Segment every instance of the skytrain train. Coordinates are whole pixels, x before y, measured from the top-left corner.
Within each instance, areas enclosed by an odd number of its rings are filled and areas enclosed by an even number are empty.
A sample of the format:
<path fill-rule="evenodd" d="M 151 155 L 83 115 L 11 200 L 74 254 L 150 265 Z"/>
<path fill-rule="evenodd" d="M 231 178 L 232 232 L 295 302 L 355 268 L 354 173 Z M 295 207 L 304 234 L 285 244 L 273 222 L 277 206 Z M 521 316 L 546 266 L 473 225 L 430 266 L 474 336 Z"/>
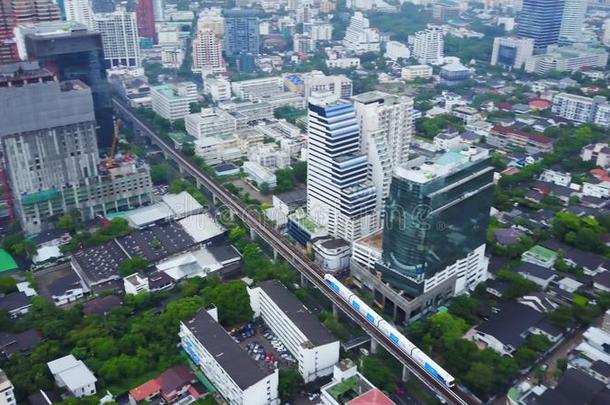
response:
<path fill-rule="evenodd" d="M 370 323 L 374 326 L 390 340 L 393 344 L 419 364 L 431 375 L 445 385 L 452 388 L 455 384 L 455 379 L 447 372 L 423 352 L 367 305 L 332 275 L 326 274 L 324 277 L 326 283 L 339 297 L 348 303 L 355 309 Z"/>

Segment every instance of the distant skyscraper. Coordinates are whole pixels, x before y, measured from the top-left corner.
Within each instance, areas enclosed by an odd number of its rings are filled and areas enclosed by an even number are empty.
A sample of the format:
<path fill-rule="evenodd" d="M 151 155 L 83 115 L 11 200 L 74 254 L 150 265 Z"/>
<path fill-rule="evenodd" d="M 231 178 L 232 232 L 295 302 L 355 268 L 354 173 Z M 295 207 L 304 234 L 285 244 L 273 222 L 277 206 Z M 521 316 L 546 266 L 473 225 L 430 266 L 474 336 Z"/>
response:
<path fill-rule="evenodd" d="M 558 42 L 562 21 L 565 0 L 523 0 L 523 4 L 521 12 L 518 17 L 518 36 L 534 39 L 534 48 L 537 53 L 543 53 L 549 45 L 553 45 Z"/>
<path fill-rule="evenodd" d="M 417 59 L 420 64 L 441 64 L 444 56 L 444 40 L 442 27 L 430 25 L 427 29 L 417 32 L 413 35 L 409 36 L 408 41 L 412 48 L 412 56 Z"/>
<path fill-rule="evenodd" d="M 155 40 L 155 21 L 153 4 L 153 0 L 138 0 L 135 9 L 136 16 L 138 29 L 138 33 L 139 37 L 148 39 Z"/>
<path fill-rule="evenodd" d="M 582 31 L 584 27 L 585 16 L 587 8 L 587 2 L 582 0 L 565 0 L 565 3 L 559 37 L 560 42 L 566 42 L 570 43 L 579 41 L 582 35 Z"/>
<path fill-rule="evenodd" d="M 99 126 L 98 135 L 98 142 L 103 146 L 109 146 L 113 131 L 113 111 L 110 90 L 110 86 L 106 77 L 106 70 L 101 36 L 100 32 L 89 32 L 83 24 L 64 22 L 51 22 L 19 27 L 20 54 L 21 58 L 25 60 L 37 60 L 43 66 L 55 73 L 61 81 L 80 79 L 90 87 L 93 97 L 96 121 Z"/>
<path fill-rule="evenodd" d="M 413 100 L 408 97 L 401 97 L 375 91 L 354 95 L 353 100 L 361 135 L 361 151 L 367 155 L 371 180 L 376 187 L 378 213 L 382 211 L 389 192 L 392 175 L 395 168 L 407 161 L 409 153 L 411 139 L 413 134 Z"/>
<path fill-rule="evenodd" d="M 94 13 L 106 13 L 115 11 L 115 1 L 113 0 L 91 0 L 91 8 Z"/>
<path fill-rule="evenodd" d="M 64 4 L 66 19 L 68 21 L 72 21 L 80 23 L 86 26 L 90 30 L 94 28 L 93 23 L 93 11 L 89 0 L 64 0 Z"/>
<path fill-rule="evenodd" d="M 13 38 L 13 31 L 16 25 L 24 23 L 33 23 L 49 21 L 58 21 L 61 17 L 61 11 L 57 4 L 51 0 L 0 0 L 0 64 L 12 63 L 18 61 L 18 53 Z"/>
<path fill-rule="evenodd" d="M 224 28 L 224 18 L 222 17 L 220 9 L 207 9 L 201 13 L 198 20 L 196 36 L 192 43 L 193 49 L 193 71 L 202 72 L 204 74 L 225 72 L 224 62 L 222 55 Z"/>
<path fill-rule="evenodd" d="M 446 282 L 456 283 L 452 291 L 459 293 L 475 286 L 486 278 L 487 266 L 485 255 L 486 232 L 493 196 L 493 168 L 490 164 L 489 151 L 466 145 L 464 149 L 448 152 L 431 158 L 422 156 L 411 160 L 396 169 L 391 185 L 385 211 L 382 260 L 377 266 L 384 280 L 395 288 L 402 290 L 410 297 L 416 297 Z"/>
<path fill-rule="evenodd" d="M 155 20 L 157 22 L 163 22 L 164 20 L 164 13 L 165 1 L 163 0 L 153 0 L 153 8 Z"/>
<path fill-rule="evenodd" d="M 152 186 L 147 167 L 140 165 L 133 159 L 124 167 L 119 165 L 117 173 L 101 164 L 96 140 L 94 107 L 90 89 L 80 80 L 58 82 L 48 70 L 40 69 L 36 63 L 3 65 L 0 80 L 0 99 L 5 100 L 0 106 L 0 139 L 2 155 L 8 174 L 8 183 L 19 219 L 24 230 L 29 233 L 39 232 L 55 218 L 72 210 L 78 210 L 83 219 L 93 219 L 97 213 L 104 214 L 110 210 L 125 209 L 150 202 Z"/>
<path fill-rule="evenodd" d="M 367 156 L 360 153 L 360 140 L 358 123 L 354 108 L 351 103 L 337 100 L 336 96 L 325 97 L 312 97 L 309 104 L 308 123 L 309 146 L 308 151 L 307 207 L 308 215 L 325 228 L 331 236 L 352 241 L 375 230 L 378 226 L 375 209 L 376 201 L 376 193 L 373 184 L 367 180 Z"/>
<path fill-rule="evenodd" d="M 108 68 L 121 67 L 141 67 L 138 30 L 135 13 L 122 10 L 111 13 L 102 13 L 94 15 L 94 28 L 101 33 L 106 63 Z"/>
<path fill-rule="evenodd" d="M 247 54 L 249 53 L 255 55 L 259 53 L 260 42 L 259 35 L 259 24 L 258 11 L 253 9 L 233 9 L 224 11 L 225 25 L 224 48 L 225 52 L 228 57 L 232 57 L 242 53 Z"/>

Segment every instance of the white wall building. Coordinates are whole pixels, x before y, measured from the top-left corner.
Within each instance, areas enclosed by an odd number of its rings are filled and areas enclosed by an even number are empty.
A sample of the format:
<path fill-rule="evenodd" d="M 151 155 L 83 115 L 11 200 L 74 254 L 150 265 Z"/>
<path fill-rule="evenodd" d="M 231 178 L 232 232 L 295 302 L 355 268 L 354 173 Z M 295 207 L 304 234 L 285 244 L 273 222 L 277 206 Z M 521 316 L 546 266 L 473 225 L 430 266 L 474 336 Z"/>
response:
<path fill-rule="evenodd" d="M 242 349 L 206 310 L 202 309 L 189 321 L 181 322 L 179 334 L 182 346 L 193 362 L 197 365 L 216 388 L 218 392 L 229 404 L 250 405 L 279 405 L 278 390 L 278 369 L 271 371 L 259 367 L 246 351 Z"/>
<path fill-rule="evenodd" d="M 347 49 L 357 54 L 361 54 L 367 52 L 380 52 L 380 37 L 378 29 L 370 27 L 369 20 L 361 12 L 357 11 L 350 19 L 350 23 L 346 30 L 345 37 L 343 43 L 346 48 Z"/>
<path fill-rule="evenodd" d="M 325 273 L 330 273 L 348 270 L 349 268 L 351 253 L 351 248 L 349 243 L 341 239 L 325 238 L 321 238 L 314 241 L 312 247 L 315 257 L 315 261 Z"/>
<path fill-rule="evenodd" d="M 534 50 L 534 40 L 531 38 L 498 37 L 494 39 L 491 61 L 491 65 L 498 65 L 498 64 L 518 69 L 522 68 L 528 59 L 532 57 Z"/>
<path fill-rule="evenodd" d="M 597 96 L 592 98 L 568 93 L 558 93 L 553 98 L 552 112 L 563 118 L 580 123 L 592 122 L 598 125 L 606 127 L 610 127 L 610 106 L 606 98 L 602 96 Z"/>
<path fill-rule="evenodd" d="M 308 23 L 303 23 L 303 32 L 311 37 L 315 41 L 330 41 L 332 38 L 332 30 L 333 32 L 332 24 L 324 22 L 312 22 Z"/>
<path fill-rule="evenodd" d="M 319 71 L 311 71 L 299 77 L 302 87 L 302 94 L 307 100 L 314 93 L 322 93 L 331 92 L 339 98 L 347 99 L 351 97 L 353 93 L 353 81 L 344 75 L 326 75 Z"/>
<path fill-rule="evenodd" d="M 284 151 L 279 150 L 278 146 L 274 143 L 268 144 L 257 144 L 248 151 L 248 160 L 254 162 L 255 162 L 264 167 L 272 170 L 285 168 L 290 165 L 291 159 L 290 154 Z"/>
<path fill-rule="evenodd" d="M 426 64 L 439 65 L 443 63 L 444 49 L 444 36 L 442 27 L 439 26 L 429 25 L 427 29 L 417 32 L 413 35 L 409 36 L 408 41 L 412 48 L 412 56 L 417 59 L 420 64 Z"/>
<path fill-rule="evenodd" d="M 315 51 L 316 47 L 316 41 L 312 37 L 307 34 L 297 34 L 299 33 L 293 35 L 293 51 L 296 53 L 310 53 Z"/>
<path fill-rule="evenodd" d="M 361 67 L 361 62 L 359 58 L 351 57 L 339 57 L 335 55 L 326 59 L 326 66 L 331 69 L 357 69 Z"/>
<path fill-rule="evenodd" d="M 283 81 L 282 77 L 271 77 L 234 82 L 230 83 L 234 96 L 243 100 L 257 100 L 275 95 L 284 91 Z"/>
<path fill-rule="evenodd" d="M 118 67 L 141 67 L 139 39 L 137 28 L 136 16 L 134 12 L 128 12 L 124 10 L 120 10 L 112 13 L 104 13 L 94 14 L 94 29 L 101 33 L 105 59 L 111 68 Z"/>
<path fill-rule="evenodd" d="M 250 303 L 255 315 L 261 317 L 273 332 L 282 342 L 298 362 L 298 370 L 306 384 L 318 378 L 331 374 L 335 363 L 339 361 L 340 343 L 296 297 L 280 282 L 276 280 L 269 280 L 260 283 L 257 287 L 249 289 Z"/>
<path fill-rule="evenodd" d="M 397 41 L 387 41 L 386 46 L 385 57 L 395 61 L 400 58 L 407 59 L 412 55 L 407 45 L 404 44 Z"/>
<path fill-rule="evenodd" d="M 401 78 L 407 81 L 411 81 L 419 78 L 424 79 L 429 79 L 432 77 L 433 71 L 432 67 L 428 65 L 412 65 L 403 67 L 401 71 Z"/>
<path fill-rule="evenodd" d="M 96 384 L 97 379 L 85 364 L 81 360 L 77 360 L 72 354 L 66 356 L 47 363 L 49 369 L 55 380 L 56 385 L 61 388 L 65 387 L 72 396 L 79 398 L 90 396 L 96 394 Z"/>
<path fill-rule="evenodd" d="M 4 371 L 0 369 L 0 405 L 16 405 L 16 401 L 14 393 L 14 387 L 12 383 Z"/>
<path fill-rule="evenodd" d="M 150 292 L 148 277 L 142 276 L 138 273 L 135 273 L 128 276 L 123 279 L 124 285 L 125 295 L 136 295 L 139 293 Z"/>
<path fill-rule="evenodd" d="M 231 96 L 231 83 L 227 80 L 223 78 L 218 78 L 206 77 L 203 81 L 203 90 L 204 94 L 209 95 L 214 102 L 219 102 L 226 101 L 230 100 Z"/>
<path fill-rule="evenodd" d="M 545 169 L 539 178 L 540 181 L 547 182 L 566 187 L 570 185 L 572 178 L 571 174 L 557 171 L 550 169 Z"/>
<path fill-rule="evenodd" d="M 585 20 L 585 16 L 587 9 L 587 2 L 580 0 L 565 0 L 564 7 L 559 36 L 559 42 L 578 42 L 581 38 Z"/>
<path fill-rule="evenodd" d="M 540 74 L 544 74 L 554 70 L 559 71 L 576 71 L 585 68 L 604 68 L 608 60 L 608 53 L 604 48 L 589 46 L 581 44 L 568 47 L 548 46 L 546 54 L 536 55 L 527 59 L 524 68 L 526 72 Z"/>
<path fill-rule="evenodd" d="M 197 87 L 195 83 L 189 82 L 180 82 L 180 83 L 156 86 L 151 87 L 151 91 L 152 109 L 163 118 L 172 121 L 186 117 L 190 112 L 190 104 L 198 101 Z"/>
<path fill-rule="evenodd" d="M 369 175 L 376 189 L 377 201 L 377 211 L 382 212 L 385 205 L 385 200 L 388 195 L 391 180 L 395 168 L 408 160 L 410 145 L 413 134 L 413 100 L 405 96 L 399 97 L 377 91 L 373 91 L 357 95 L 352 98 L 360 130 L 360 138 L 361 152 L 366 154 L 369 166 Z"/>
<path fill-rule="evenodd" d="M 93 12 L 91 8 L 90 0 L 64 0 L 65 17 L 66 21 L 73 21 L 78 22 L 84 25 L 89 29 L 94 29 L 93 18 Z"/>
<path fill-rule="evenodd" d="M 185 125 L 187 133 L 195 138 L 200 139 L 208 137 L 219 136 L 221 137 L 234 134 L 236 130 L 236 121 L 234 117 L 225 111 L 215 108 L 206 108 L 197 113 L 186 115 L 185 121 Z"/>
<path fill-rule="evenodd" d="M 277 184 L 276 176 L 273 171 L 267 168 L 262 166 L 256 162 L 246 161 L 242 167 L 244 171 L 248 176 L 251 179 L 260 187 L 265 184 L 271 189 L 275 188 Z"/>
<path fill-rule="evenodd" d="M 326 228 L 331 236 L 344 239 L 350 242 L 377 229 L 379 225 L 376 210 L 376 191 L 374 185 L 368 179 L 367 168 L 368 164 L 366 155 L 360 153 L 360 132 L 355 109 L 349 102 L 339 101 L 335 97 L 317 98 L 311 97 L 308 112 L 308 131 L 309 137 L 307 190 L 308 194 L 307 209 L 308 215 L 320 225 Z"/>
<path fill-rule="evenodd" d="M 592 161 L 598 166 L 605 168 L 610 166 L 610 146 L 606 143 L 599 143 L 595 144 L 591 144 L 584 147 L 581 151 L 581 159 L 584 161 Z"/>

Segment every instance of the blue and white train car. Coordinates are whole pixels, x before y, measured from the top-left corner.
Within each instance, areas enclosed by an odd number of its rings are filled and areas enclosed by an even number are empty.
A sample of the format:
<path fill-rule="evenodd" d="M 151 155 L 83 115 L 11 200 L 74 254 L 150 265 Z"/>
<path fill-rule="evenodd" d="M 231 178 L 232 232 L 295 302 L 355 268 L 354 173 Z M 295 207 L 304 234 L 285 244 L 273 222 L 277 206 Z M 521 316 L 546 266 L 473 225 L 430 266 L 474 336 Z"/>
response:
<path fill-rule="evenodd" d="M 445 385 L 452 387 L 455 385 L 454 378 L 396 329 L 391 325 L 334 277 L 326 273 L 324 277 L 327 284 L 333 291 L 349 304 L 370 323 L 373 325 L 397 347 L 419 364 L 430 374 Z"/>

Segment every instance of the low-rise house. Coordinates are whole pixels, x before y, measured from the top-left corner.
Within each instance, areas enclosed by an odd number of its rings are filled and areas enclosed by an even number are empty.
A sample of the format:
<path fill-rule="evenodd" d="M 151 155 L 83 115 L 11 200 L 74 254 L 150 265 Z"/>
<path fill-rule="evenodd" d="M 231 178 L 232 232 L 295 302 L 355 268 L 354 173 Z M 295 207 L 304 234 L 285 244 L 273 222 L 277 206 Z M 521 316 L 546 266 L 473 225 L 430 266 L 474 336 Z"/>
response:
<path fill-rule="evenodd" d="M 589 369 L 589 374 L 606 385 L 610 385 L 610 364 L 602 360 L 595 360 L 591 365 Z"/>
<path fill-rule="evenodd" d="M 543 293 L 532 293 L 521 297 L 517 301 L 521 304 L 526 305 L 540 312 L 545 313 L 551 312 L 556 309 L 559 305 L 552 301 Z"/>
<path fill-rule="evenodd" d="M 582 268 L 585 274 L 591 276 L 596 274 L 605 270 L 606 260 L 605 258 L 594 253 L 586 252 L 563 243 L 556 240 L 551 239 L 540 243 L 545 248 L 552 251 L 566 263 L 571 267 L 578 267 Z"/>
<path fill-rule="evenodd" d="M 532 398 L 527 402 L 528 404 L 551 405 L 566 405 L 607 404 L 610 399 L 610 390 L 604 386 L 604 384 L 582 371 L 575 368 L 568 368 L 563 374 L 554 388 L 548 388 L 541 393 L 537 398 Z"/>
<path fill-rule="evenodd" d="M 569 186 L 571 182 L 572 177 L 570 173 L 565 173 L 549 169 L 545 169 L 539 178 L 540 181 L 552 183 L 561 186 Z"/>
<path fill-rule="evenodd" d="M 547 268 L 551 268 L 554 264 L 558 257 L 556 253 L 551 250 L 539 245 L 535 245 L 527 251 L 523 253 L 521 257 L 522 261 L 538 265 Z"/>
<path fill-rule="evenodd" d="M 16 333 L 0 333 L 0 352 L 5 358 L 9 358 L 14 354 L 18 353 L 24 355 L 31 353 L 35 346 L 43 340 L 43 336 L 37 331 L 33 329 L 29 329 L 22 332 Z"/>
<path fill-rule="evenodd" d="M 581 283 L 569 277 L 565 277 L 556 282 L 558 286 L 558 287 L 562 290 L 570 294 L 572 294 L 576 292 L 579 288 L 583 286 L 583 283 Z"/>
<path fill-rule="evenodd" d="M 604 168 L 610 166 L 610 148 L 607 143 L 597 143 L 595 144 L 590 144 L 584 147 L 581 151 L 581 159 L 586 162 L 590 161 L 594 162 L 597 166 Z"/>
<path fill-rule="evenodd" d="M 55 280 L 48 285 L 48 290 L 55 305 L 60 306 L 73 302 L 84 297 L 84 294 L 89 290 L 82 284 L 84 284 L 78 275 L 74 271 L 70 271 L 68 274 Z"/>
<path fill-rule="evenodd" d="M 573 350 L 579 353 L 581 357 L 588 359 L 592 362 L 600 360 L 610 364 L 610 353 L 608 353 L 608 342 L 610 342 L 610 332 L 598 327 L 590 326 L 583 334 L 583 341 Z"/>
<path fill-rule="evenodd" d="M 135 273 L 128 276 L 123 279 L 124 285 L 125 294 L 130 295 L 135 295 L 142 292 L 150 292 L 149 281 L 147 277 L 143 276 L 138 273 Z"/>
<path fill-rule="evenodd" d="M 0 297 L 0 310 L 3 310 L 7 312 L 11 318 L 16 318 L 23 315 L 27 314 L 32 304 L 32 297 L 22 292 L 14 292 L 3 296 L 5 297 Z"/>
<path fill-rule="evenodd" d="M 557 341 L 562 337 L 562 332 L 548 324 L 543 313 L 533 309 L 529 306 L 513 302 L 505 302 L 498 305 L 497 310 L 488 320 L 475 327 L 474 339 L 484 343 L 490 348 L 502 355 L 512 356 L 525 342 L 526 338 L 530 335 L 535 334 L 540 334 L 545 336 L 552 341 Z"/>
<path fill-rule="evenodd" d="M 593 287 L 598 290 L 604 292 L 610 292 L 610 271 L 606 271 L 598 273 L 594 276 L 593 277 Z"/>
<path fill-rule="evenodd" d="M 182 364 L 169 368 L 157 377 L 129 391 L 129 402 L 134 405 L 141 401 L 151 402 L 154 398 L 158 397 L 166 403 L 170 404 L 180 400 L 186 400 L 188 399 L 197 400 L 201 395 L 206 393 L 205 388 L 199 383 L 193 371 Z"/>
<path fill-rule="evenodd" d="M 516 267 L 514 271 L 523 277 L 534 283 L 540 287 L 541 289 L 545 290 L 548 286 L 558 275 L 552 270 L 548 268 L 534 264 L 525 262 Z"/>
<path fill-rule="evenodd" d="M 56 385 L 61 388 L 65 387 L 69 394 L 75 397 L 80 398 L 96 394 L 96 385 L 97 379 L 85 364 L 80 360 L 78 360 L 71 354 L 47 363 L 47 365 L 55 380 Z"/>
<path fill-rule="evenodd" d="M 498 228 L 494 230 L 494 236 L 498 245 L 503 246 L 510 246 L 519 242 L 519 240 L 525 235 L 525 231 L 512 227 L 510 228 Z"/>

